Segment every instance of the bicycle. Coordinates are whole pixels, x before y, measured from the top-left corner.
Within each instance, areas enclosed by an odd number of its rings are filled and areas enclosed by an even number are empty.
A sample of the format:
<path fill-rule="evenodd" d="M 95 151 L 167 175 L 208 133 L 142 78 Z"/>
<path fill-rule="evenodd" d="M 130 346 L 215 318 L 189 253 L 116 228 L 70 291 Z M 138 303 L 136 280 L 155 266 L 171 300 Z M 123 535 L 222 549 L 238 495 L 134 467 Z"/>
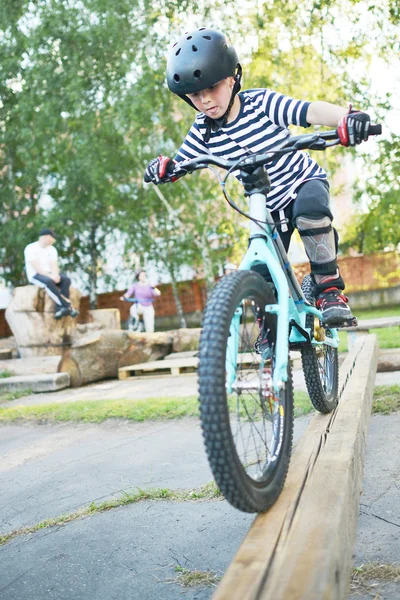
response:
<path fill-rule="evenodd" d="M 145 328 L 144 324 L 143 315 L 138 315 L 136 309 L 136 316 L 130 312 L 128 323 L 128 330 L 131 331 L 140 333 L 145 332 Z M 127 298 L 123 297 L 123 301 L 129 302 L 136 306 L 140 302 L 135 298 Z"/>
<path fill-rule="evenodd" d="M 199 353 L 199 394 L 201 426 L 209 463 L 219 489 L 230 504 L 245 512 L 262 512 L 271 507 L 281 492 L 287 475 L 292 447 L 293 427 L 293 388 L 289 349 L 300 350 L 305 381 L 312 404 L 320 413 L 330 413 L 338 404 L 338 330 L 324 325 L 321 313 L 315 306 L 310 275 L 305 277 L 300 288 L 267 207 L 265 193 L 250 192 L 250 210 L 248 215 L 237 206 L 226 191 L 225 182 L 233 170 L 240 168 L 253 172 L 256 167 L 267 164 L 277 155 L 303 149 L 323 150 L 340 143 L 337 131 L 324 132 L 289 137 L 277 148 L 264 154 L 252 155 L 233 161 L 210 155 L 201 155 L 194 159 L 175 164 L 172 176 L 178 176 L 215 165 L 227 171 L 224 180 L 216 171 L 226 199 L 231 206 L 250 219 L 250 235 L 248 249 L 237 271 L 224 277 L 217 283 L 206 304 L 203 319 Z M 269 344 L 257 353 L 255 347 L 261 325 Z M 265 263 L 270 274 L 270 283 L 250 268 Z M 372 125 L 370 135 L 381 134 L 381 126 Z"/>

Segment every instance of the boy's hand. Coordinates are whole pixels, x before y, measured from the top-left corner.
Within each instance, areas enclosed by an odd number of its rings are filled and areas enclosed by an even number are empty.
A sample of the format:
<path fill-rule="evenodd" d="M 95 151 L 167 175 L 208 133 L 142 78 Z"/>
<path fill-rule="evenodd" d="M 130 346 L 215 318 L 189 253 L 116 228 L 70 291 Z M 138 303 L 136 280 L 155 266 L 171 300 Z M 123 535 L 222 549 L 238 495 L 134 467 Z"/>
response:
<path fill-rule="evenodd" d="M 145 170 L 144 177 L 144 181 L 147 183 L 151 182 L 157 185 L 161 183 L 165 183 L 169 181 L 174 181 L 175 179 L 170 174 L 173 170 L 175 164 L 174 161 L 167 157 L 160 155 L 160 156 L 151 160 L 148 164 Z"/>
<path fill-rule="evenodd" d="M 354 146 L 361 143 L 363 141 L 367 141 L 370 124 L 371 120 L 369 114 L 359 111 L 354 111 L 344 116 L 339 122 L 337 132 L 342 146 Z"/>

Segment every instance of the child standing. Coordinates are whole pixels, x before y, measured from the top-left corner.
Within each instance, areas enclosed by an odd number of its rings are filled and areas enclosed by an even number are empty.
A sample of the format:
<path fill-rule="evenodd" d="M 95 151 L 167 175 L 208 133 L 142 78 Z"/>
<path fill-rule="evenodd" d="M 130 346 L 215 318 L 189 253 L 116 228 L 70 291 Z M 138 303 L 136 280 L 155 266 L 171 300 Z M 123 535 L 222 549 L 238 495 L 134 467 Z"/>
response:
<path fill-rule="evenodd" d="M 202 28 L 182 35 L 172 48 L 167 61 L 167 82 L 170 90 L 199 112 L 174 160 L 161 156 L 150 161 L 145 172 L 144 180 L 159 184 L 174 180 L 169 174 L 176 162 L 194 158 L 200 154 L 209 153 L 228 159 L 238 159 L 252 153 L 266 153 L 291 135 L 287 127 L 291 124 L 306 127 L 313 125 L 337 127 L 342 146 L 353 146 L 367 140 L 370 123 L 370 115 L 321 101 L 311 102 L 296 100 L 269 89 L 252 89 L 240 93 L 242 69 L 235 50 L 223 33 L 210 29 Z M 325 323 L 330 326 L 340 326 L 350 322 L 353 317 L 346 297 L 342 293 L 345 287 L 337 263 L 338 235 L 332 224 L 333 217 L 329 205 L 329 186 L 325 171 L 305 152 L 298 151 L 277 158 L 265 166 L 272 184 L 267 199 L 267 206 L 276 224 L 287 252 L 294 227 L 299 230 L 309 259 L 315 295 Z M 237 177 L 246 184 L 246 174 L 242 171 Z"/>

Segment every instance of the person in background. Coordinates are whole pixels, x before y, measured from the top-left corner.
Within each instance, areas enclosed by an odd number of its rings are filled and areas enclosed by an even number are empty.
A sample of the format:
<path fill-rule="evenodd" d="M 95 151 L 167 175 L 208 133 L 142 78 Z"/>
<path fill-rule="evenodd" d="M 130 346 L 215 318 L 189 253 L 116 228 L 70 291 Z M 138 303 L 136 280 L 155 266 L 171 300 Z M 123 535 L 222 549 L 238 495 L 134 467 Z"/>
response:
<path fill-rule="evenodd" d="M 137 301 L 137 303 L 133 304 L 130 310 L 131 317 L 135 320 L 138 316 L 143 315 L 145 331 L 148 332 L 154 332 L 155 310 L 153 304 L 155 298 L 161 295 L 161 293 L 157 288 L 150 285 L 147 280 L 147 276 L 144 270 L 137 271 L 135 278 L 135 282 L 129 287 L 127 291 L 120 299 L 124 300 L 133 296 Z"/>
<path fill-rule="evenodd" d="M 80 313 L 73 307 L 69 298 L 69 293 L 71 282 L 70 278 L 59 272 L 57 250 L 53 247 L 56 237 L 54 231 L 48 228 L 42 228 L 39 233 L 39 240 L 29 244 L 24 248 L 25 265 L 27 277 L 29 283 L 44 288 L 46 292 L 56 304 L 55 318 L 60 319 L 66 316 L 70 316 L 74 318 Z"/>

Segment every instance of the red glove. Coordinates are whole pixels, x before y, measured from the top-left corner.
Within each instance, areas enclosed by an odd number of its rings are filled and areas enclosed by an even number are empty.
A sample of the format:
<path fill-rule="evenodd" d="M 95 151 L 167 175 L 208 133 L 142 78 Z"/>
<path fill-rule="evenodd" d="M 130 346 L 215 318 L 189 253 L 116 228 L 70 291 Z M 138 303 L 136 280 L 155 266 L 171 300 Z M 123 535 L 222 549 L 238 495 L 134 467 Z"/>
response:
<path fill-rule="evenodd" d="M 337 132 L 342 146 L 354 146 L 368 139 L 368 134 L 371 120 L 369 114 L 359 111 L 353 111 L 350 107 L 350 112 L 339 121 Z"/>
<path fill-rule="evenodd" d="M 165 183 L 169 181 L 174 181 L 178 178 L 171 176 L 175 165 L 174 161 L 167 157 L 160 155 L 160 156 L 151 160 L 146 168 L 144 175 L 144 180 L 146 183 L 151 182 L 157 185 L 161 183 Z"/>

